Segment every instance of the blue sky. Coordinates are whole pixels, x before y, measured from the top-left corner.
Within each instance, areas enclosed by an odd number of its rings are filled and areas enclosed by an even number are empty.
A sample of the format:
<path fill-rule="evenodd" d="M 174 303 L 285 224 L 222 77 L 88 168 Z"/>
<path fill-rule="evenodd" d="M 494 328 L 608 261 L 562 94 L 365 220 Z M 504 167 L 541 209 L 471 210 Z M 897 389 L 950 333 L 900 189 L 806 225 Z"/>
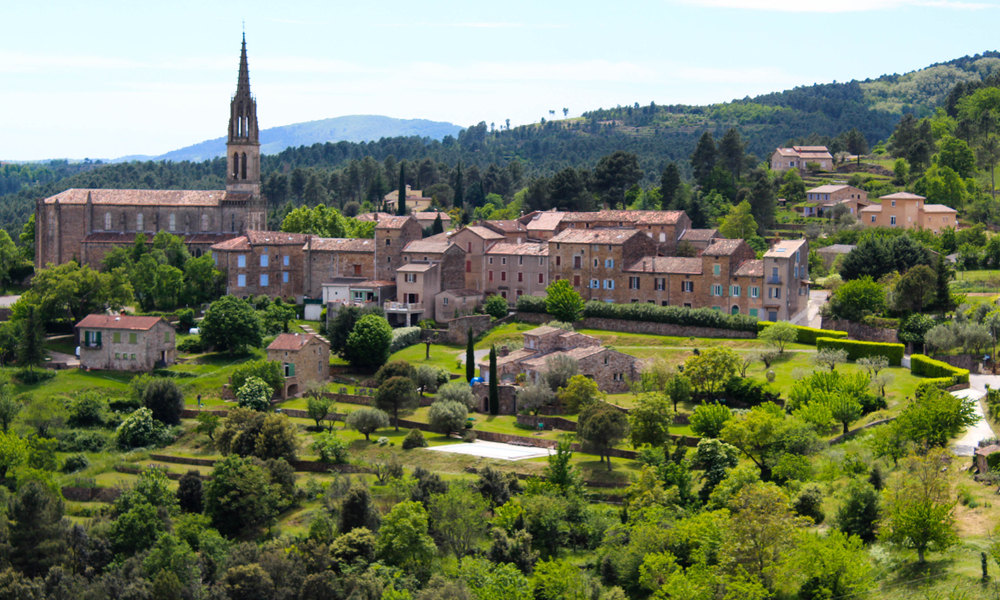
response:
<path fill-rule="evenodd" d="M 369 114 L 448 121 L 464 126 L 482 122 L 532 123 L 567 106 L 572 117 L 590 109 L 635 103 L 711 103 L 804 85 L 905 72 L 965 55 L 997 49 L 994 25 L 1000 15 L 1000 0 L 789 0 L 666 0 L 624 3 L 510 1 L 499 3 L 445 1 L 307 2 L 181 2 L 25 2 L 0 8 L 0 159 L 28 160 L 61 157 L 111 158 L 131 154 L 158 154 L 225 134 L 229 98 L 235 89 L 242 23 L 245 19 L 252 89 L 257 98 L 261 128 L 344 115 Z"/>

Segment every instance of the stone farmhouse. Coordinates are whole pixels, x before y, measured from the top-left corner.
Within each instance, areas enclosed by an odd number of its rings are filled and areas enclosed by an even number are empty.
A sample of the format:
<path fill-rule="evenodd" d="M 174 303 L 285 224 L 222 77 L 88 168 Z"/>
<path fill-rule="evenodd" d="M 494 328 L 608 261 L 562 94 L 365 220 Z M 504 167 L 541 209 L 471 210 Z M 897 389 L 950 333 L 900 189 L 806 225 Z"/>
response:
<path fill-rule="evenodd" d="M 790 148 L 777 148 L 771 158 L 771 170 L 777 172 L 784 172 L 791 168 L 797 168 L 804 171 L 809 163 L 816 163 L 822 171 L 833 171 L 833 158 L 826 146 L 794 146 Z"/>
<path fill-rule="evenodd" d="M 172 365 L 176 358 L 176 339 L 174 327 L 161 317 L 93 314 L 87 316 L 76 325 L 80 340 L 80 368 L 106 370 L 146 372 Z"/>
<path fill-rule="evenodd" d="M 330 378 L 330 352 L 329 343 L 321 336 L 309 334 L 282 333 L 266 349 L 268 361 L 277 361 L 281 363 L 284 377 L 282 396 L 283 400 L 303 392 L 311 383 L 325 383 Z"/>
<path fill-rule="evenodd" d="M 824 216 L 832 216 L 831 211 L 835 206 L 844 205 L 850 214 L 858 218 L 861 209 L 870 205 L 867 191 L 847 185 L 823 185 L 806 191 L 807 200 L 802 206 L 802 215 L 807 217 Z"/>
<path fill-rule="evenodd" d="M 261 192 L 259 135 L 255 100 L 250 91 L 245 37 L 242 46 L 236 93 L 231 100 L 227 147 L 227 175 L 225 191 L 72 189 L 37 202 L 35 212 L 36 234 L 35 264 L 37 270 L 48 264 L 58 265 L 74 260 L 92 266 L 98 266 L 108 251 L 115 246 L 132 245 L 139 233 L 151 240 L 157 232 L 164 231 L 183 237 L 193 256 L 200 256 L 213 245 L 236 237 L 248 230 L 266 230 L 266 202 Z"/>
<path fill-rule="evenodd" d="M 578 361 L 580 373 L 594 380 L 600 390 L 606 393 L 620 393 L 629 390 L 629 381 L 637 379 L 639 370 L 636 358 L 602 346 L 597 338 L 579 333 L 546 326 L 523 333 L 524 347 L 509 353 L 502 349 L 497 359 L 497 375 L 502 383 L 514 383 L 520 374 L 524 374 L 528 383 L 539 383 L 540 377 L 546 370 L 546 360 L 557 355 L 566 355 Z M 481 377 L 489 383 L 489 360 L 487 356 L 478 363 Z"/>
<path fill-rule="evenodd" d="M 922 228 L 938 233 L 943 229 L 948 227 L 957 228 L 957 210 L 940 204 L 925 204 L 925 197 L 906 192 L 899 192 L 879 198 L 881 203 L 870 205 L 860 210 L 862 224 L 867 227 L 898 227 L 907 229 Z"/>

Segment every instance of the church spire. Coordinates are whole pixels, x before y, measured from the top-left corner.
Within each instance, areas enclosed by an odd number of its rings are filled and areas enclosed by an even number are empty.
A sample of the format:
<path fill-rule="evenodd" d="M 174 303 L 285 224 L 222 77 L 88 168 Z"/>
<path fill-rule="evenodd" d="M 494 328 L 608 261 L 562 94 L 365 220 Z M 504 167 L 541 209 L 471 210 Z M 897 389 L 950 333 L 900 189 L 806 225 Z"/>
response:
<path fill-rule="evenodd" d="M 237 90 L 237 96 L 243 96 L 250 97 L 250 91 L 248 65 L 246 47 L 245 33 L 244 32 L 242 43 L 240 63 Z"/>
<path fill-rule="evenodd" d="M 256 101 L 250 91 L 248 62 L 245 35 L 244 33 L 241 49 L 239 72 L 236 93 L 232 96 L 227 147 L 227 192 L 250 194 L 256 201 L 260 201 L 260 150 Z M 241 228 L 261 229 L 265 226 L 251 218 L 249 223 L 244 223 Z M 230 227 L 236 227 L 233 222 Z"/>
<path fill-rule="evenodd" d="M 231 115 L 228 139 L 229 143 L 238 142 L 249 142 L 254 143 L 258 142 L 258 132 L 256 112 L 256 102 L 250 92 L 249 73 L 246 46 L 245 33 L 242 42 L 238 80 L 236 92 L 231 101 Z"/>

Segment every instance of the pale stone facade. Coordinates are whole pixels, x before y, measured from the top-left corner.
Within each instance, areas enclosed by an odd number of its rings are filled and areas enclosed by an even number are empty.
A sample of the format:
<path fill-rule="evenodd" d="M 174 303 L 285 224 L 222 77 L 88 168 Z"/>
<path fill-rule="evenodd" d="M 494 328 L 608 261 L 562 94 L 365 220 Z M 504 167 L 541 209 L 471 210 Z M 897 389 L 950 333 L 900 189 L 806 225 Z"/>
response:
<path fill-rule="evenodd" d="M 790 148 L 777 148 L 771 158 L 771 171 L 784 172 L 791 168 L 806 170 L 808 163 L 816 163 L 823 172 L 833 170 L 833 157 L 825 146 L 794 146 Z"/>
<path fill-rule="evenodd" d="M 815 216 L 824 216 L 829 217 L 833 208 L 838 205 L 844 205 L 850 214 L 858 218 L 860 209 L 870 205 L 867 191 L 848 185 L 823 185 L 806 191 L 806 204 L 800 209 L 804 216 L 808 217 Z"/>
<path fill-rule="evenodd" d="M 157 317 L 94 314 L 86 317 L 76 325 L 80 340 L 80 368 L 90 369 L 147 372 L 172 365 L 176 358 L 176 337 L 174 328 L 164 319 Z"/>
<path fill-rule="evenodd" d="M 546 287 L 550 283 L 548 275 L 549 267 L 548 261 L 549 245 L 545 243 L 525 243 L 515 244 L 503 242 L 494 245 L 486 252 L 483 269 L 486 273 L 485 293 L 490 294 L 498 294 L 513 304 L 522 295 L 544 296 Z"/>
<path fill-rule="evenodd" d="M 267 348 L 267 360 L 281 362 L 284 381 L 282 400 L 304 392 L 311 384 L 322 384 L 330 379 L 330 348 L 326 340 L 316 334 L 282 333 Z"/>
<path fill-rule="evenodd" d="M 761 315 L 761 320 L 776 321 L 792 321 L 808 307 L 809 292 L 808 256 L 809 252 L 808 241 L 804 239 L 796 240 L 780 241 L 764 254 L 763 270 L 765 287 L 763 302 L 763 311 L 767 314 Z"/>

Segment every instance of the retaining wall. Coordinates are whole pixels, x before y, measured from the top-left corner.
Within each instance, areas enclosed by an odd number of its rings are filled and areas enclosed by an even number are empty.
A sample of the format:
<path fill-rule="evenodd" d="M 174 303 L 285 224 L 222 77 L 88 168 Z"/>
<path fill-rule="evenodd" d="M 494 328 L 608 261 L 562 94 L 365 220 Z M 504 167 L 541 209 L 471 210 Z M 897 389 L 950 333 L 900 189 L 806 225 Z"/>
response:
<path fill-rule="evenodd" d="M 121 494 L 121 490 L 117 488 L 89 487 L 78 487 L 68 486 L 61 488 L 63 497 L 67 500 L 81 502 L 100 502 L 113 503 Z"/>
<path fill-rule="evenodd" d="M 899 343 L 897 330 L 878 328 L 863 324 L 844 320 L 822 319 L 821 329 L 830 330 L 847 331 L 849 339 L 872 342 L 887 343 Z"/>
<path fill-rule="evenodd" d="M 626 333 L 687 337 L 724 338 L 751 339 L 756 338 L 756 332 L 689 326 L 618 319 L 598 318 L 586 318 L 573 324 L 575 329 L 593 329 Z M 518 320 L 526 323 L 541 324 L 554 320 L 551 315 L 544 313 L 533 313 L 517 312 Z"/>

